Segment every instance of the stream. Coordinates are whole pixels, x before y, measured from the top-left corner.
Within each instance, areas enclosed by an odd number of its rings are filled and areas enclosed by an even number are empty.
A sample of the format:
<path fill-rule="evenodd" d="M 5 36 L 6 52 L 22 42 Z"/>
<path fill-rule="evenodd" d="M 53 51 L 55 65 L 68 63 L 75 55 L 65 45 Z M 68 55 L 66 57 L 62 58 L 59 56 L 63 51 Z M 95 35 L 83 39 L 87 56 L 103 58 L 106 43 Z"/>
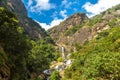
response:
<path fill-rule="evenodd" d="M 64 71 L 68 66 L 70 66 L 73 61 L 73 60 L 68 59 L 68 55 L 69 55 L 66 50 L 63 46 L 59 46 L 60 50 L 60 51 L 62 54 L 62 56 L 63 62 L 62 62 L 58 64 L 53 68 L 51 69 L 47 69 L 42 72 L 47 75 L 47 76 L 46 80 L 49 80 L 50 75 L 56 70 L 60 72 Z"/>

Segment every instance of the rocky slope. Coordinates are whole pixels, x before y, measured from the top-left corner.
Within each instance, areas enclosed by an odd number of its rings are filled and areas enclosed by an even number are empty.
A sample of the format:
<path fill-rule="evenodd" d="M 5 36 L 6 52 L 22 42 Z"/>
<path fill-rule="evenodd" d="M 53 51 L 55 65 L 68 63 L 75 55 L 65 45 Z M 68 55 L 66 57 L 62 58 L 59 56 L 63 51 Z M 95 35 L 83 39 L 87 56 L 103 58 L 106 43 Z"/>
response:
<path fill-rule="evenodd" d="M 41 28 L 41 26 L 30 18 L 28 18 L 27 13 L 27 12 L 23 3 L 22 4 L 22 0 L 0 0 L 0 6 L 4 7 L 14 13 L 15 13 L 20 22 L 19 21 L 20 26 L 23 26 L 26 31 L 26 33 L 28 33 L 31 38 L 42 38 L 46 36 L 47 36 L 47 35 L 44 29 Z"/>
<path fill-rule="evenodd" d="M 56 42 L 58 44 L 60 44 L 69 49 L 70 52 L 71 48 L 73 51 L 73 47 L 74 45 L 79 43 L 80 44 L 84 44 L 88 41 L 94 39 L 92 38 L 98 37 L 96 36 L 104 30 L 109 29 L 114 26 L 115 27 L 119 25 L 120 25 L 120 15 L 119 17 L 120 11 L 120 5 L 118 5 L 114 7 L 105 11 L 98 15 L 89 19 L 87 17 L 84 13 L 78 13 L 73 15 L 61 23 L 60 25 L 56 26 L 49 30 L 48 31 L 51 36 Z"/>
<path fill-rule="evenodd" d="M 74 41 L 72 42 L 82 42 L 82 40 L 84 44 L 82 45 L 76 44 L 75 48 L 76 48 L 75 52 L 72 52 L 70 58 L 73 58 L 74 60 L 74 61 L 70 67 L 65 70 L 64 75 L 62 80 L 111 80 L 111 79 L 115 80 L 119 80 L 120 78 L 119 71 L 120 67 L 118 67 L 120 64 L 119 65 L 120 57 L 119 59 L 120 51 L 120 5 L 118 5 L 114 7 L 90 19 L 90 20 L 88 23 L 84 24 L 83 28 L 79 29 L 74 35 L 73 33 L 73 37 L 71 36 L 72 40 L 74 37 Z M 85 29 L 89 29 L 88 31 Z M 89 31 L 89 35 L 88 33 Z"/>
<path fill-rule="evenodd" d="M 67 35 L 64 33 L 66 32 L 72 29 L 72 28 L 82 24 L 83 22 L 88 21 L 88 17 L 84 14 L 86 13 L 77 13 L 71 16 L 61 23 L 59 24 L 61 25 L 56 26 L 51 29 L 48 30 L 48 32 L 55 41 L 57 41 Z"/>

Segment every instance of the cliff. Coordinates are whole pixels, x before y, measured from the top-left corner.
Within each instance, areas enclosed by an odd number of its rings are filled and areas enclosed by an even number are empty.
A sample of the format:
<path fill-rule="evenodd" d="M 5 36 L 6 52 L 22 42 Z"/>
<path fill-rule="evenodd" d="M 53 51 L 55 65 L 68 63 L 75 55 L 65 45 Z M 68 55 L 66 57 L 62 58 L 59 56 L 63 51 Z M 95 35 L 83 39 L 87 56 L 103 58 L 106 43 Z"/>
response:
<path fill-rule="evenodd" d="M 62 22 L 58 25 L 54 27 L 53 28 L 48 30 L 48 32 L 55 41 L 56 41 L 62 38 L 67 35 L 67 36 L 70 35 L 69 32 L 71 30 L 74 28 L 75 28 L 80 25 L 84 22 L 88 21 L 88 17 L 84 14 L 86 13 L 77 13 L 73 15 L 68 18 Z M 68 33 L 69 34 L 66 33 L 67 31 Z"/>
<path fill-rule="evenodd" d="M 43 28 L 41 28 L 41 26 L 33 20 L 27 16 L 27 12 L 25 7 L 21 0 L 0 0 L 0 6 L 1 6 L 12 12 L 16 15 L 19 20 L 20 27 L 21 26 L 23 26 L 27 34 L 30 34 L 28 35 L 32 38 L 43 38 L 47 36 L 47 34 Z"/>
<path fill-rule="evenodd" d="M 64 46 L 68 49 L 75 49 L 73 48 L 75 44 L 81 44 L 81 45 L 97 37 L 102 31 L 107 30 L 113 27 L 119 26 L 120 25 L 120 21 L 119 17 L 120 19 L 119 13 L 120 15 L 120 7 L 119 7 L 120 5 L 118 5 L 101 13 L 100 14 L 93 17 L 89 19 L 84 13 L 80 13 L 74 14 L 68 18 L 64 21 L 59 24 L 61 25 L 56 26 L 51 29 L 48 30 L 48 32 L 52 38 L 56 41 L 56 43 Z"/>

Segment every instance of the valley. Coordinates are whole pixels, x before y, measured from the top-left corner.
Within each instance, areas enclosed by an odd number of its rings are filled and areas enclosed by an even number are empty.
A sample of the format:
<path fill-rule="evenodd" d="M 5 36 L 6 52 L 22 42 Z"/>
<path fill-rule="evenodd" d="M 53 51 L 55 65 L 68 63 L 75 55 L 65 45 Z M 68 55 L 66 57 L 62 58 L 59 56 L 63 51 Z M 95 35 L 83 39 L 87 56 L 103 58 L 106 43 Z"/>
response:
<path fill-rule="evenodd" d="M 58 25 L 53 27 L 46 31 L 35 21 L 31 18 L 28 17 L 27 11 L 24 5 L 21 0 L 3 0 L 1 1 L 0 2 L 0 80 L 119 80 L 120 78 L 120 4 L 106 10 L 106 11 L 102 12 L 94 17 L 88 18 L 86 14 L 81 12 L 76 13 L 67 18 L 62 22 Z M 20 6 L 17 5 L 19 4 Z"/>

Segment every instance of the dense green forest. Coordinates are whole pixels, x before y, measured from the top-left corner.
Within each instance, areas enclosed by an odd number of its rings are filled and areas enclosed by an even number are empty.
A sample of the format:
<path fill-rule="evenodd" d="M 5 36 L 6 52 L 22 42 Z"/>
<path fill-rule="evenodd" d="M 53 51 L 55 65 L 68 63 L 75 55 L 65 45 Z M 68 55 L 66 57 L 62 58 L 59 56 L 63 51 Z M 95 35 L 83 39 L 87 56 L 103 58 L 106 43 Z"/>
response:
<path fill-rule="evenodd" d="M 78 51 L 72 53 L 71 57 L 75 59 L 75 60 L 71 67 L 65 70 L 65 76 L 64 80 L 102 80 L 119 80 L 120 78 L 120 26 L 112 28 L 110 30 L 106 30 L 99 34 L 97 38 L 91 41 L 86 43 L 86 44 L 80 46 L 76 46 Z"/>
<path fill-rule="evenodd" d="M 55 51 L 53 46 L 53 42 L 50 37 L 47 37 L 43 39 L 38 40 L 34 40 L 30 39 L 26 33 L 25 32 L 23 28 L 18 25 L 18 21 L 19 22 L 15 15 L 7 10 L 3 9 L 5 8 L 0 7 L 0 79 L 8 80 L 27 80 L 31 78 L 32 78 L 32 74 L 36 73 L 35 74 L 33 77 L 36 77 L 41 74 L 44 69 L 49 68 L 49 65 L 52 60 L 54 60 L 54 51 Z"/>
<path fill-rule="evenodd" d="M 96 24 L 102 23 L 101 22 L 110 26 L 110 28 L 97 33 L 97 36 L 90 41 L 86 41 L 82 44 L 75 44 L 74 46 L 76 50 L 76 51 L 71 53 L 71 58 L 75 60 L 74 61 L 70 67 L 65 70 L 65 72 L 63 80 L 119 80 L 120 78 L 120 28 L 119 15 L 116 15 L 120 8 L 120 5 L 118 5 L 114 7 L 105 11 L 98 15 L 92 18 L 87 24 L 90 27 L 94 28 Z M 110 16 L 115 16 L 112 18 L 107 19 L 108 17 L 105 16 Z M 97 25 L 98 27 L 100 26 L 98 25 Z M 114 13 L 115 12 L 117 13 Z"/>
<path fill-rule="evenodd" d="M 84 27 L 89 28 L 94 37 L 90 40 L 85 39 L 84 43 L 77 43 L 73 42 L 72 47 L 75 50 L 70 50 L 68 59 L 69 59 L 73 60 L 72 64 L 68 67 L 63 70 L 63 75 L 60 75 L 61 72 L 58 70 L 54 70 L 54 71 L 49 77 L 50 80 L 119 80 L 120 78 L 120 23 L 119 14 L 114 12 L 120 11 L 119 5 L 115 7 L 104 12 L 99 15 L 96 16 L 85 22 L 82 22 L 81 25 L 76 26 L 71 28 L 63 33 L 63 35 L 68 36 L 66 37 L 71 36 L 71 38 L 74 38 L 73 34 L 79 33 L 82 32 L 78 30 L 85 30 L 83 29 Z M 61 55 L 60 49 L 59 45 L 63 45 L 61 44 L 57 45 L 51 38 L 49 35 L 43 38 L 38 39 L 38 38 L 33 39 L 29 37 L 29 36 L 25 31 L 24 27 L 20 26 L 16 14 L 13 13 L 7 10 L 2 7 L 0 7 L 0 80 L 45 80 L 46 74 L 43 73 L 44 69 L 45 70 L 50 68 L 53 61 L 53 65 L 62 62 L 60 63 L 65 63 Z M 65 47 L 66 49 L 68 45 L 67 46 L 67 43 Z M 80 38 L 82 38 L 87 35 L 85 35 Z M 108 26 L 107 28 L 105 27 Z M 84 33 L 85 34 L 88 32 Z"/>

